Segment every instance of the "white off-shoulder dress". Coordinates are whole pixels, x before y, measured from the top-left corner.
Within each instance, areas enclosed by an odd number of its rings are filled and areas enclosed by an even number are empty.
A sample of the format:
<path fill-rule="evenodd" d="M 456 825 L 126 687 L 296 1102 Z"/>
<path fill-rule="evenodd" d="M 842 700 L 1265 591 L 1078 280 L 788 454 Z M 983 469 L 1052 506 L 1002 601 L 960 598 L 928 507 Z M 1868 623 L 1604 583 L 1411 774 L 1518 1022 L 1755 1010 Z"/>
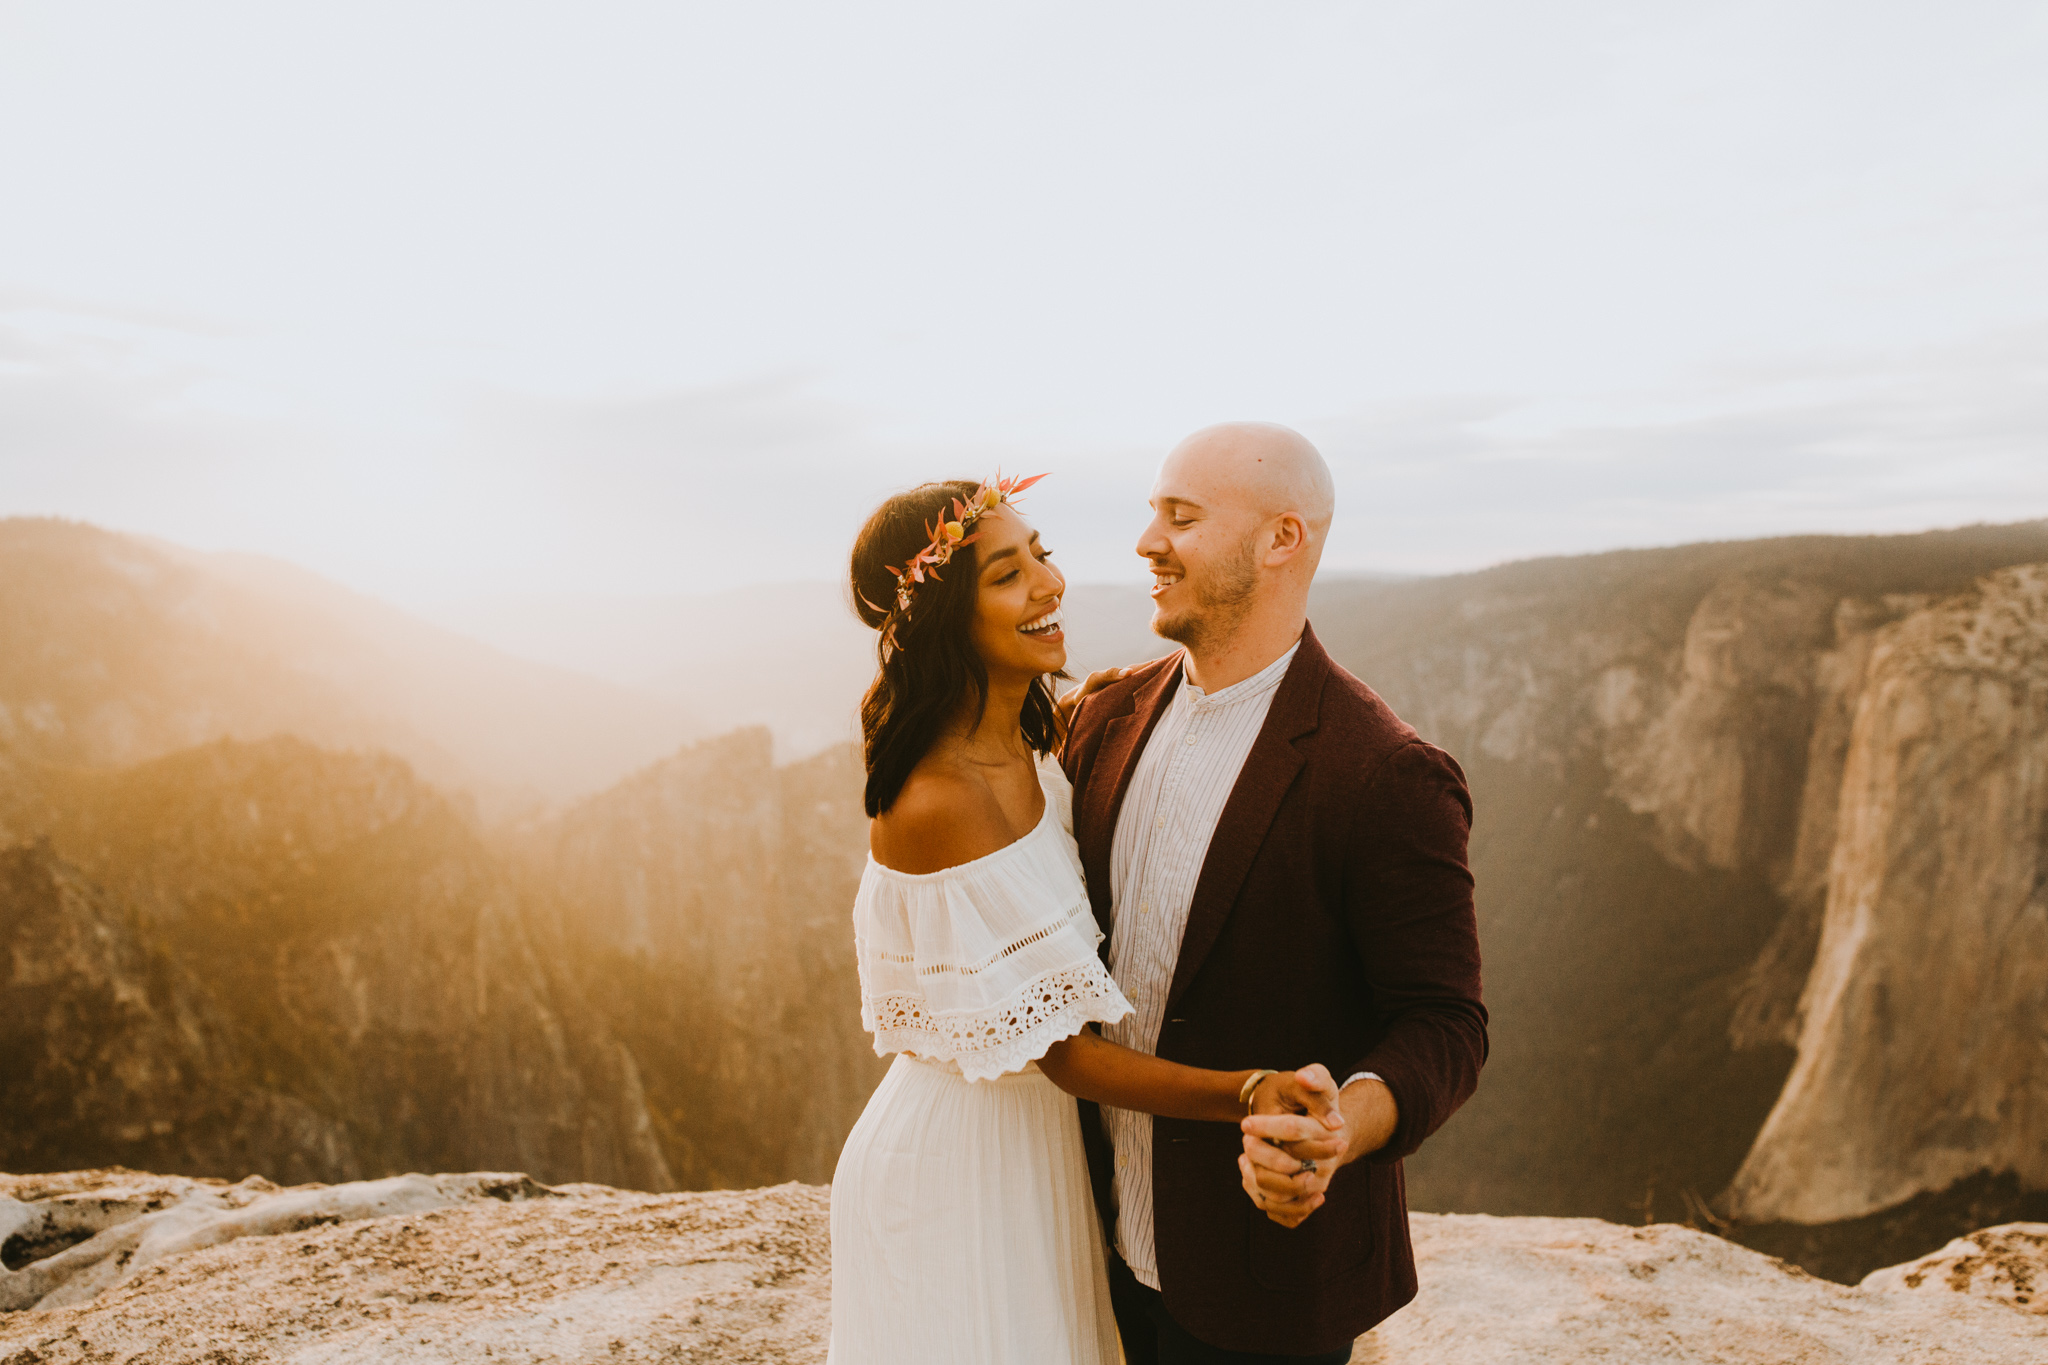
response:
<path fill-rule="evenodd" d="M 993 854 L 935 874 L 910 876 L 869 861 L 853 908 L 864 1020 L 879 1053 L 897 1057 L 844 1145 L 832 1187 L 832 1319 L 830 1365 L 1117 1365 L 1118 1346 L 1075 1102 L 1038 1071 L 1035 1059 L 1091 1021 L 1113 1022 L 1132 1010 L 1096 955 L 1101 936 L 1092 916 L 1071 828 L 1071 789 L 1055 762 L 1040 761 L 1046 812 L 1030 834 Z"/>

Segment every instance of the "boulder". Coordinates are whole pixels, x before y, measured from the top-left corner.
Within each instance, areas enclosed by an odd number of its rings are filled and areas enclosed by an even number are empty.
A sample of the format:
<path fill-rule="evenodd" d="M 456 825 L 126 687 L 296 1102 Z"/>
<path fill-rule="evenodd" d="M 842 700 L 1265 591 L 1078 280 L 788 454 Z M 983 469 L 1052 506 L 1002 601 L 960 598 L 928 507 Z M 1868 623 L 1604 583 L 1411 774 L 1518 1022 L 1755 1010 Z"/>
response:
<path fill-rule="evenodd" d="M 2032 1314 L 2048 1316 L 2048 1223 L 2010 1223 L 1982 1230 L 1953 1240 L 1938 1251 L 1911 1262 L 1874 1271 L 1862 1281 L 1861 1288 L 1939 1296 L 1956 1293 L 1993 1300 Z"/>

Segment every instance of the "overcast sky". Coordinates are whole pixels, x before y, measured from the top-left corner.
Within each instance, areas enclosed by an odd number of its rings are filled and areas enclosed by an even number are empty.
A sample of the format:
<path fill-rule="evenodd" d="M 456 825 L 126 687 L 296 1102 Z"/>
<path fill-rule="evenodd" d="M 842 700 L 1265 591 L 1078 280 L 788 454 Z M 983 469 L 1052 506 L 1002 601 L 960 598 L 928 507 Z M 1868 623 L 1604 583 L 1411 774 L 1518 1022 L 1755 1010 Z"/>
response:
<path fill-rule="evenodd" d="M 2048 515 L 2048 15 L 2043 3 L 1556 3 L 717 3 L 0 3 L 0 514 L 55 513 L 207 547 L 278 553 L 361 588 L 418 605 L 493 592 L 674 592 L 836 574 L 860 514 L 888 490 L 925 478 L 1052 470 L 1027 505 L 1076 577 L 1124 579 L 1155 461 L 1185 431 L 1223 417 L 1273 418 L 1308 432 L 1339 472 L 1332 564 L 1430 573 L 1535 554 L 1813 530 L 1897 530 Z"/>

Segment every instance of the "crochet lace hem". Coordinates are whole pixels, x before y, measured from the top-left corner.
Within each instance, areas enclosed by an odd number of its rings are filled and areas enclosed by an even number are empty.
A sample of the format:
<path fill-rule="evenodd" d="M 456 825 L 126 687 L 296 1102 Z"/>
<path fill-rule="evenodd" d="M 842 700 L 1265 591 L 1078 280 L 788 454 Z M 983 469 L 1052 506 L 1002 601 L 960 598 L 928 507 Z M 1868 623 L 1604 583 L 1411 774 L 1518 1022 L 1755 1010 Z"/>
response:
<path fill-rule="evenodd" d="M 1113 1023 L 1134 1011 L 1098 959 L 1093 958 L 1048 972 L 1029 981 L 998 1007 L 969 1011 L 935 1012 L 921 995 L 890 994 L 863 1000 L 863 1023 L 874 1036 L 877 1054 L 912 1052 L 929 1059 L 953 1061 L 968 1080 L 985 1080 L 1013 1072 L 1042 1057 L 1052 1044 L 1073 1035 L 1089 1022 Z"/>

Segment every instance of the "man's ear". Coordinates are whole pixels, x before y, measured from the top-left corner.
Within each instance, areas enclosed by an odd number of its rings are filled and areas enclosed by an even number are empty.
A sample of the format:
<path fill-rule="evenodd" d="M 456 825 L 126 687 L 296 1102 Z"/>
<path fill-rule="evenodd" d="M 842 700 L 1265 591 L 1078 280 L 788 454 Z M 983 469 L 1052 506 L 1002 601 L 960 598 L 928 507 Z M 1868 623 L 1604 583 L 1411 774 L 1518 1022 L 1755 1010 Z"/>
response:
<path fill-rule="evenodd" d="M 1296 557 L 1308 547 L 1310 532 L 1305 522 L 1297 513 L 1287 512 L 1278 517 L 1270 534 L 1269 546 L 1265 559 L 1268 567 L 1277 567 Z"/>

